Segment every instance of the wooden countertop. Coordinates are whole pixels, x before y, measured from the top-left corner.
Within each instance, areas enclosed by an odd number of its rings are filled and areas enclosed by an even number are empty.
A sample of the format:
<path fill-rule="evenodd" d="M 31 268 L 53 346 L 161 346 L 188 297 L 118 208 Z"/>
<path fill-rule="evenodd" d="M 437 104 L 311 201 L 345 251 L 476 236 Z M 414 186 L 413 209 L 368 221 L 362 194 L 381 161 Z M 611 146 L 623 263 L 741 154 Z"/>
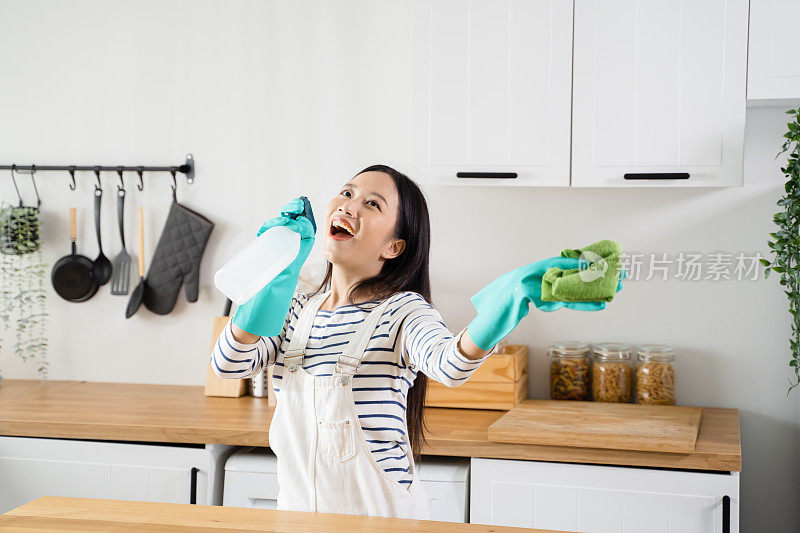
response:
<path fill-rule="evenodd" d="M 161 503 L 120 500 L 45 496 L 0 515 L 0 530 L 38 531 L 45 532 L 77 531 L 90 532 L 126 531 L 152 532 L 161 531 L 247 531 L 293 533 L 299 531 L 334 532 L 366 532 L 381 531 L 386 533 L 431 532 L 480 532 L 519 533 L 530 532 L 547 533 L 546 530 L 443 522 L 290 511 L 169 503 Z"/>
<path fill-rule="evenodd" d="M 7 379 L 0 383 L 0 435 L 39 437 L 157 442 L 268 446 L 268 427 L 273 412 L 266 399 L 247 396 L 237 398 L 205 397 L 203 386 L 159 385 L 75 381 L 52 381 Z M 741 450 L 738 411 L 734 409 L 704 408 L 702 421 L 694 453 L 684 454 L 489 442 L 488 427 L 506 412 L 500 411 L 442 408 L 426 408 L 427 444 L 422 450 L 423 454 L 491 458 L 728 471 L 741 471 Z"/>

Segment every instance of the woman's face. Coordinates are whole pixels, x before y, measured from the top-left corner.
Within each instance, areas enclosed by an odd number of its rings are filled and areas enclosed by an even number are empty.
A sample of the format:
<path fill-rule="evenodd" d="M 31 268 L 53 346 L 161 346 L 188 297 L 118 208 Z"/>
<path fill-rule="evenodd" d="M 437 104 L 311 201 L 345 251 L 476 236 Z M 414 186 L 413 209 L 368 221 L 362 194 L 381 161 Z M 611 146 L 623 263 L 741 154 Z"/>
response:
<path fill-rule="evenodd" d="M 323 254 L 327 260 L 334 264 L 361 268 L 373 266 L 380 270 L 381 261 L 395 257 L 401 253 L 405 244 L 404 240 L 393 237 L 399 206 L 399 198 L 393 179 L 387 174 L 377 171 L 368 171 L 355 176 L 352 180 L 340 188 L 339 192 L 326 206 L 325 219 L 327 226 Z M 341 225 L 348 226 L 353 235 L 340 227 Z"/>

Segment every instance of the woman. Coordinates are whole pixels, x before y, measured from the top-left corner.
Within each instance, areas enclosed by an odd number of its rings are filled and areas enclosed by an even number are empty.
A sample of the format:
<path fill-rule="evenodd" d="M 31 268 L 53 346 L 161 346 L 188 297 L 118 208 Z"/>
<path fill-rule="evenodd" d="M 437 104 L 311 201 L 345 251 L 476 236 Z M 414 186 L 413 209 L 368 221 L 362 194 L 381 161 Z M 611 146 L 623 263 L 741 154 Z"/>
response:
<path fill-rule="evenodd" d="M 247 316 L 254 314 L 253 306 L 230 321 L 220 335 L 211 356 L 216 375 L 226 378 L 243 378 L 254 375 L 266 365 L 272 365 L 277 404 L 269 429 L 269 444 L 278 458 L 279 508 L 284 509 L 409 518 L 429 518 L 428 505 L 415 467 L 423 437 L 423 406 L 428 376 L 451 388 L 462 384 L 479 367 L 498 340 L 508 333 L 527 312 L 527 304 L 504 296 L 484 298 L 492 307 L 455 335 L 446 328 L 438 311 L 430 304 L 429 257 L 430 228 L 426 201 L 418 186 L 403 174 L 387 166 L 375 165 L 361 171 L 328 203 L 324 217 L 324 255 L 328 262 L 326 276 L 315 293 L 294 293 L 280 336 L 262 337 L 248 333 Z M 296 264 L 304 262 L 314 238 L 309 222 L 301 216 L 294 221 L 285 217 L 264 226 L 284 223 L 301 233 L 303 245 Z M 531 268 L 520 268 L 499 279 L 500 294 L 524 294 L 502 288 L 524 286 L 517 274 L 531 275 Z M 561 258 L 560 266 L 572 269 L 578 262 Z M 536 273 L 556 264 L 539 262 Z"/>

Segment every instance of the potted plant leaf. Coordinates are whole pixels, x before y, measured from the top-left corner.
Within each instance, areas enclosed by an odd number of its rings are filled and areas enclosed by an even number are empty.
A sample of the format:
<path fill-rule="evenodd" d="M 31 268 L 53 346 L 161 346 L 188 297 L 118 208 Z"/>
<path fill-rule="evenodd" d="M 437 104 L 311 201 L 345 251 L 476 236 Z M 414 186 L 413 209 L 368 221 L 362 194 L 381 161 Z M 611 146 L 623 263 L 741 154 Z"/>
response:
<path fill-rule="evenodd" d="M 795 380 L 790 379 L 787 394 L 800 383 L 800 314 L 798 313 L 800 305 L 800 293 L 798 289 L 800 265 L 800 170 L 800 109 L 793 109 L 786 112 L 792 116 L 792 121 L 787 124 L 789 130 L 784 135 L 786 140 L 776 157 L 789 150 L 787 166 L 781 169 L 787 179 L 785 185 L 785 195 L 776 203 L 783 209 L 774 215 L 773 220 L 780 230 L 769 235 L 775 240 L 767 242 L 775 256 L 772 262 L 765 259 L 759 260 L 766 267 L 764 274 L 766 279 L 772 269 L 781 275 L 780 284 L 785 287 L 784 291 L 789 299 L 789 310 L 792 317 L 792 334 L 789 342 L 791 349 L 791 357 L 789 363 L 795 373 Z"/>

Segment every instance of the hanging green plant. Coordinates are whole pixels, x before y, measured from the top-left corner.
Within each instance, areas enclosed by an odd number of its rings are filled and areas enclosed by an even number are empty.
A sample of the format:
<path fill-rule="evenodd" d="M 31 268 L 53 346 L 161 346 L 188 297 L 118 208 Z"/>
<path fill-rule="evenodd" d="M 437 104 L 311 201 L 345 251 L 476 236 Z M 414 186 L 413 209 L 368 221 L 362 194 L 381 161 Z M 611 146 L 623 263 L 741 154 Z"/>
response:
<path fill-rule="evenodd" d="M 41 249 L 41 227 L 39 207 L 40 203 L 37 190 L 37 207 L 23 207 L 21 198 L 18 206 L 0 205 L 0 320 L 3 326 L 3 332 L 8 330 L 16 318 L 14 353 L 24 361 L 33 360 L 37 372 L 42 379 L 46 379 L 48 375 L 46 324 L 47 315 L 45 282 L 47 271 Z M 0 355 L 3 351 L 3 347 L 0 343 Z M 31 178 L 35 186 L 32 173 Z"/>
<path fill-rule="evenodd" d="M 38 219 L 39 213 L 38 208 L 22 206 L 10 206 L 0 211 L 0 252 L 9 255 L 20 255 L 30 253 L 38 249 L 40 244 Z"/>
<path fill-rule="evenodd" d="M 769 235 L 775 240 L 767 243 L 775 255 L 773 262 L 763 259 L 759 260 L 766 267 L 764 273 L 766 279 L 772 269 L 781 275 L 780 284 L 785 287 L 785 292 L 789 300 L 789 311 L 792 316 L 792 335 L 789 342 L 791 349 L 791 357 L 789 364 L 795 375 L 795 380 L 790 379 L 788 393 L 795 387 L 800 385 L 800 298 L 798 268 L 800 260 L 800 162 L 800 109 L 786 111 L 793 116 L 793 121 L 788 123 L 788 132 L 784 134 L 786 140 L 776 157 L 789 150 L 787 166 L 780 169 L 786 176 L 785 195 L 776 203 L 784 209 L 774 215 L 773 220 L 780 230 Z"/>

